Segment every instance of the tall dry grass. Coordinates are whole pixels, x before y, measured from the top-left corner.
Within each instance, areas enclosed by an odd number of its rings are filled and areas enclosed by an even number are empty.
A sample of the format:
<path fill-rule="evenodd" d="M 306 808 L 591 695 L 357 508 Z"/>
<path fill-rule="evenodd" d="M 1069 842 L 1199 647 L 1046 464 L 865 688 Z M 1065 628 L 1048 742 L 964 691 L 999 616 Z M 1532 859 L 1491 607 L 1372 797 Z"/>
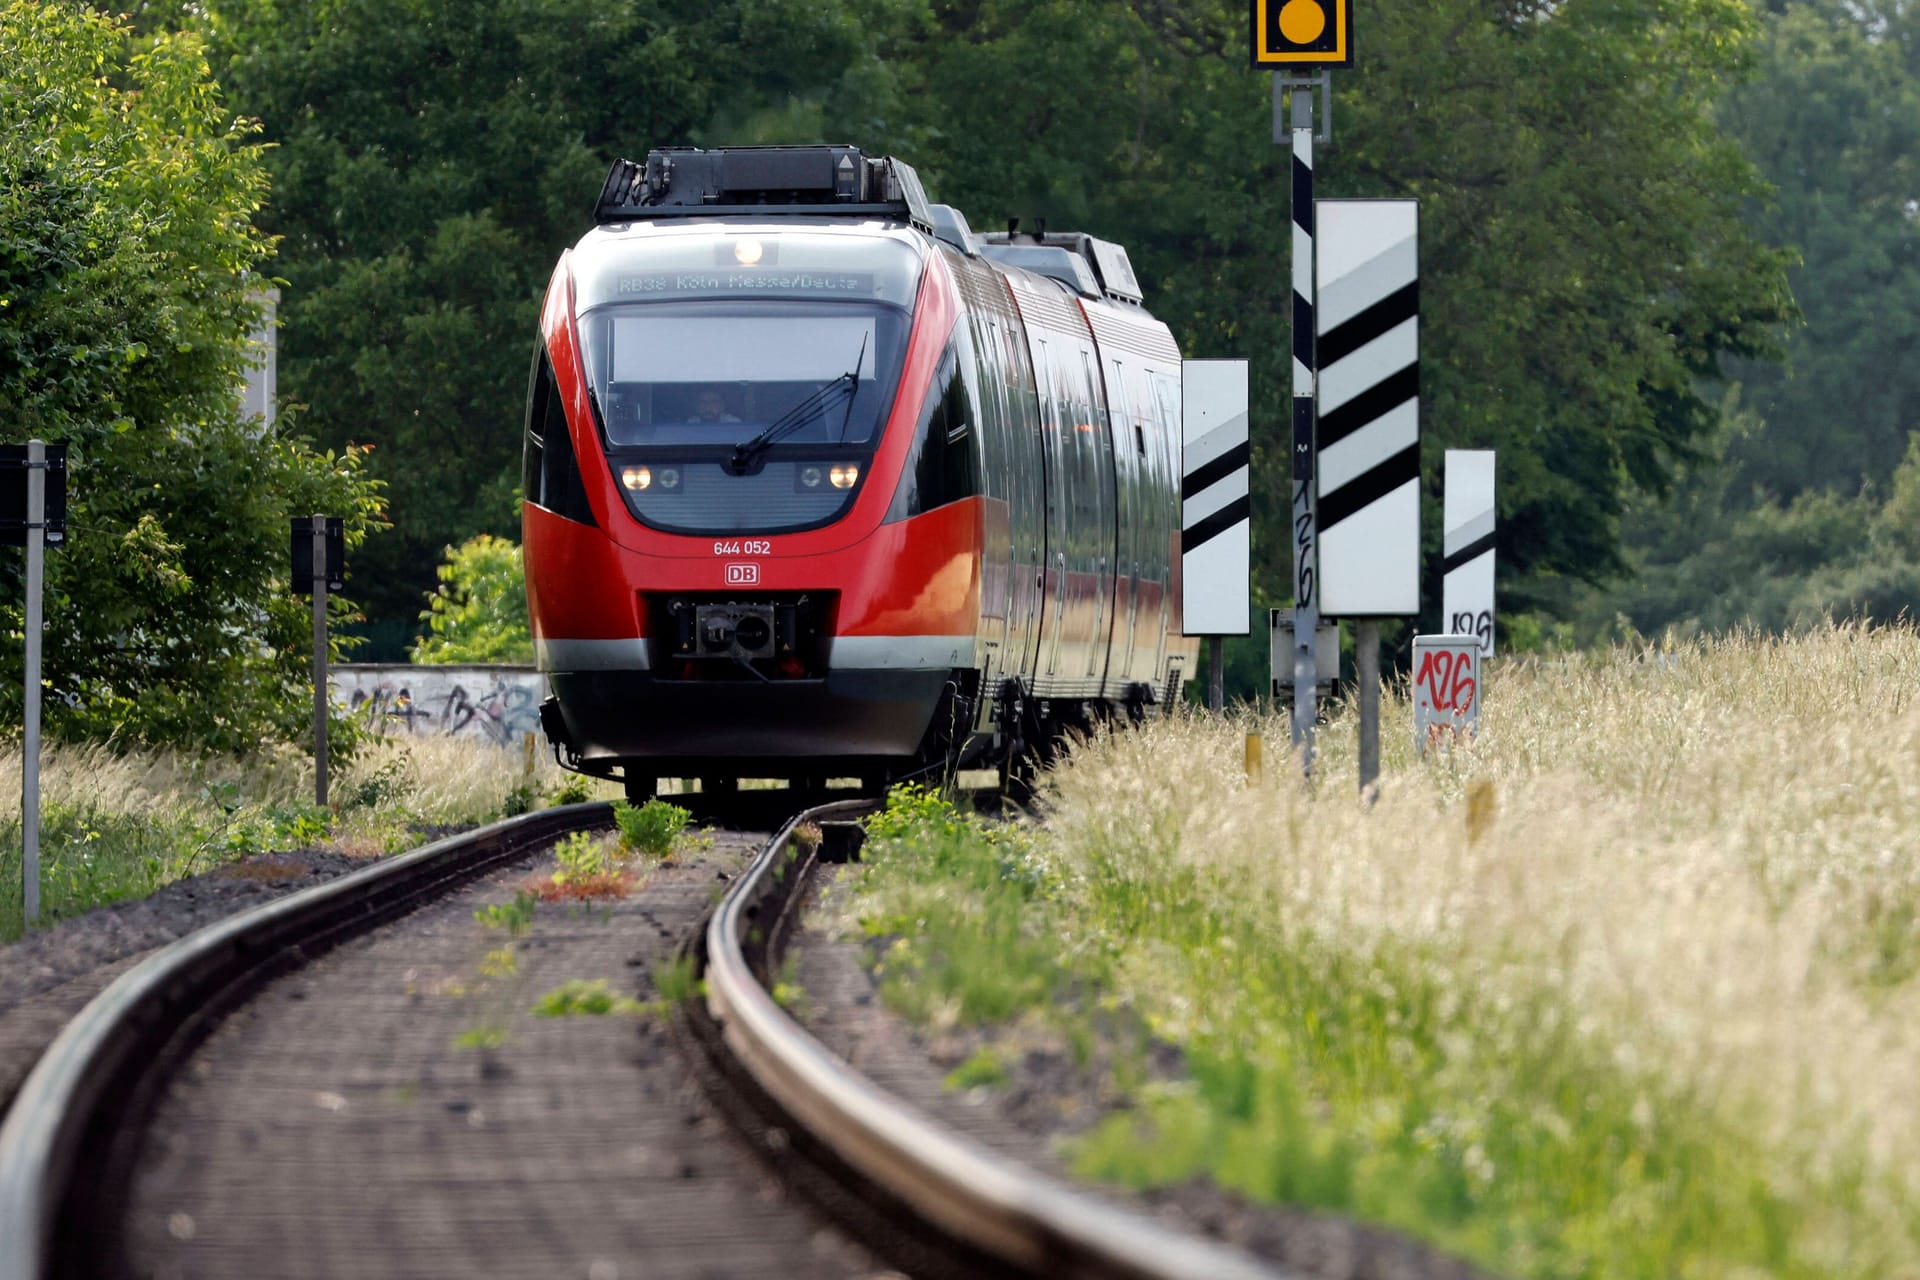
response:
<path fill-rule="evenodd" d="M 1835 627 L 1790 639 L 1752 635 L 1540 661 L 1490 663 L 1478 741 L 1417 759 L 1405 691 L 1383 700 L 1383 783 L 1370 808 L 1356 798 L 1356 720 L 1344 705 L 1320 731 L 1317 776 L 1307 789 L 1287 756 L 1284 718 L 1183 718 L 1081 745 L 1051 779 L 1052 846 L 1068 875 L 1190 887 L 1222 914 L 1261 922 L 1276 947 L 1306 939 L 1346 954 L 1417 956 L 1420 981 L 1459 998 L 1532 1011 L 1514 1020 L 1441 1010 L 1492 1043 L 1458 1044 L 1459 1056 L 1486 1064 L 1529 1047 L 1497 1038 L 1553 1033 L 1540 1020 L 1564 1019 L 1626 1077 L 1662 1081 L 1773 1154 L 1760 1176 L 1787 1195 L 1801 1179 L 1857 1188 L 1862 1212 L 1885 1228 L 1884 1255 L 1912 1258 L 1920 1178 L 1920 712 L 1920 638 L 1911 627 Z M 1121 960 L 1121 988 L 1175 1035 L 1228 1032 L 1237 1009 L 1233 991 L 1195 996 L 1171 977 L 1193 961 L 1145 945 Z M 1263 730 L 1270 760 L 1263 781 L 1244 781 L 1242 733 Z"/>
<path fill-rule="evenodd" d="M 295 748 L 276 748 L 246 758 L 196 757 L 174 752 L 121 751 L 98 745 L 61 745 L 46 750 L 42 762 L 42 908 L 48 922 L 113 901 L 149 893 L 165 884 L 251 854 L 324 843 L 355 856 L 375 856 L 414 847 L 434 828 L 474 826 L 551 800 L 567 779 L 547 752 L 506 751 L 480 740 L 424 736 L 371 739 L 332 772 L 327 810 L 312 806 L 312 759 Z M 14 748 L 0 750 L 0 943 L 19 936 L 23 925 L 22 845 L 19 812 L 22 754 Z M 596 799 L 618 796 L 612 784 L 589 784 L 583 789 Z"/>

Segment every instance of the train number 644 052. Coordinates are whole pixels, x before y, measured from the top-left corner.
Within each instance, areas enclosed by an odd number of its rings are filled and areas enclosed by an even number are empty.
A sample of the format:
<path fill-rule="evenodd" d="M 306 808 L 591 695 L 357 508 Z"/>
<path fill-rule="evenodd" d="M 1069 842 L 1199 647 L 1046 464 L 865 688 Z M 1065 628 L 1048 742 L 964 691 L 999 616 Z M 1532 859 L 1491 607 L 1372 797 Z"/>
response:
<path fill-rule="evenodd" d="M 770 555 L 772 550 L 771 540 L 716 540 L 713 544 L 713 555 L 718 556 L 745 555 Z"/>

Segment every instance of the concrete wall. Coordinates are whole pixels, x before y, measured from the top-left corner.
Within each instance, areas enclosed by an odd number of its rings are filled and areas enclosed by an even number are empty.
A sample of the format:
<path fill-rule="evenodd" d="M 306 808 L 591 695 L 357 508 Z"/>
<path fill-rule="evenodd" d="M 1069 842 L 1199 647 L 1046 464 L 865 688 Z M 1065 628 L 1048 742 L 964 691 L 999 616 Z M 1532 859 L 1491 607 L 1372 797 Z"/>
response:
<path fill-rule="evenodd" d="M 495 665 L 346 664 L 331 668 L 329 680 L 330 694 L 335 704 L 366 718 L 378 730 L 391 734 L 446 735 L 480 738 L 504 747 L 517 747 L 526 733 L 540 734 L 538 707 L 547 695 L 546 678 L 533 668 Z"/>

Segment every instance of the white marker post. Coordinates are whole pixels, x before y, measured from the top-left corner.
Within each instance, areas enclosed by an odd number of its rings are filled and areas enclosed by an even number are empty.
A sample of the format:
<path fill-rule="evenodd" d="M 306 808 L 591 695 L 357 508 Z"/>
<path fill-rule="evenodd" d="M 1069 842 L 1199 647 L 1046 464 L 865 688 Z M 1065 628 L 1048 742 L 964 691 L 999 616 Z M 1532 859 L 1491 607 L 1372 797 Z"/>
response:
<path fill-rule="evenodd" d="M 27 495 L 24 674 L 23 792 L 22 805 L 23 837 L 24 919 L 29 926 L 38 923 L 40 906 L 39 865 L 40 820 L 39 777 L 41 734 L 41 708 L 44 559 L 46 511 L 46 444 L 36 438 L 28 443 L 26 482 Z"/>
<path fill-rule="evenodd" d="M 1419 549 L 1418 204 L 1410 200 L 1321 200 L 1316 202 L 1317 248 L 1317 478 L 1321 609 L 1328 617 L 1356 619 L 1356 667 L 1359 707 L 1359 786 L 1364 795 L 1379 773 L 1379 618 L 1412 616 L 1419 612 Z"/>

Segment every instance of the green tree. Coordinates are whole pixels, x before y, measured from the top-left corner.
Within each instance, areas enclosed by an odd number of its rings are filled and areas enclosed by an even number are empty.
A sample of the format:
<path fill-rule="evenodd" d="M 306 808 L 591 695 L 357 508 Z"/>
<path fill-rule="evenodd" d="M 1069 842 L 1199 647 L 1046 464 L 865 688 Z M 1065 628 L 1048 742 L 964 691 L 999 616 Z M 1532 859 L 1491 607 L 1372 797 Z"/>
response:
<path fill-rule="evenodd" d="M 1658 492 L 1714 425 L 1713 403 L 1699 390 L 1728 356 L 1765 354 L 1790 306 L 1783 259 L 1740 221 L 1741 204 L 1762 189 L 1753 172 L 1705 112 L 1720 87 L 1742 75 L 1756 20 L 1740 0 L 1581 0 L 1553 6 L 1443 0 L 1369 11 L 1356 70 L 1338 74 L 1333 145 L 1317 157 L 1321 196 L 1417 196 L 1422 206 L 1423 394 L 1429 483 L 1447 446 L 1497 447 L 1502 454 L 1503 592 L 1523 608 L 1553 576 L 1602 577 L 1620 568 L 1618 513 L 1636 487 Z M 1245 6 L 1219 0 L 1139 0 L 1124 7 L 1077 0 L 1030 3 L 939 3 L 909 56 L 923 76 L 895 133 L 917 143 L 933 190 L 976 214 L 1046 215 L 1054 227 L 1083 226 L 1128 242 L 1152 300 L 1190 353 L 1253 359 L 1256 397 L 1256 516 L 1264 530 L 1284 528 L 1287 505 L 1287 151 L 1272 144 L 1270 81 L 1244 67 Z M 1285 593 L 1287 543 L 1269 536 L 1257 548 L 1262 580 Z M 1429 542 L 1437 543 L 1438 502 L 1430 502 Z"/>
<path fill-rule="evenodd" d="M 411 632 L 438 548 L 478 533 L 512 533 L 521 419 L 541 297 L 558 254 L 584 231 L 611 158 L 684 141 L 719 111 L 739 114 L 847 76 L 871 74 L 862 15 L 887 6 L 769 0 L 320 0 L 214 0 L 206 8 L 223 80 L 240 109 L 261 119 L 275 186 L 261 223 L 284 239 L 277 268 L 286 279 L 279 376 L 325 444 L 374 444 L 370 470 L 388 484 L 394 529 L 363 556 L 369 617 Z"/>
<path fill-rule="evenodd" d="M 1909 0 L 1793 0 L 1769 14 L 1755 79 L 1728 98 L 1722 118 L 1775 188 L 1772 201 L 1751 211 L 1761 235 L 1801 251 L 1790 278 L 1807 323 L 1792 335 L 1784 367 L 1740 367 L 1746 401 L 1764 420 L 1764 428 L 1736 441 L 1729 457 L 1744 479 L 1783 499 L 1821 487 L 1852 493 L 1867 479 L 1884 481 L 1902 458 L 1910 432 L 1920 427 L 1920 316 L 1912 301 L 1920 295 L 1920 6 Z"/>
<path fill-rule="evenodd" d="M 339 512 L 356 547 L 380 509 L 357 452 L 321 454 L 276 430 L 239 419 L 237 397 L 258 308 L 251 298 L 269 242 L 250 222 L 267 188 L 256 148 L 219 99 L 197 38 L 168 34 L 136 39 L 123 24 L 69 4 L 14 0 L 0 5 L 0 363 L 0 418 L 13 431 L 70 445 L 69 546 L 49 556 L 46 645 L 47 721 L 53 733 L 180 743 L 235 751 L 299 731 L 305 702 L 305 606 L 287 594 L 288 513 Z M 24 640 L 20 562 L 8 556 L 0 573 L 0 661 L 17 671 Z M 0 720 L 18 722 L 21 684 L 0 683 Z M 336 618 L 345 621 L 352 606 L 336 599 Z"/>
<path fill-rule="evenodd" d="M 412 647 L 409 657 L 416 663 L 532 663 L 533 653 L 521 547 L 507 540 L 482 533 L 447 551 L 437 571 L 441 586 L 429 596 L 428 609 L 419 616 L 428 624 L 428 634 Z"/>

